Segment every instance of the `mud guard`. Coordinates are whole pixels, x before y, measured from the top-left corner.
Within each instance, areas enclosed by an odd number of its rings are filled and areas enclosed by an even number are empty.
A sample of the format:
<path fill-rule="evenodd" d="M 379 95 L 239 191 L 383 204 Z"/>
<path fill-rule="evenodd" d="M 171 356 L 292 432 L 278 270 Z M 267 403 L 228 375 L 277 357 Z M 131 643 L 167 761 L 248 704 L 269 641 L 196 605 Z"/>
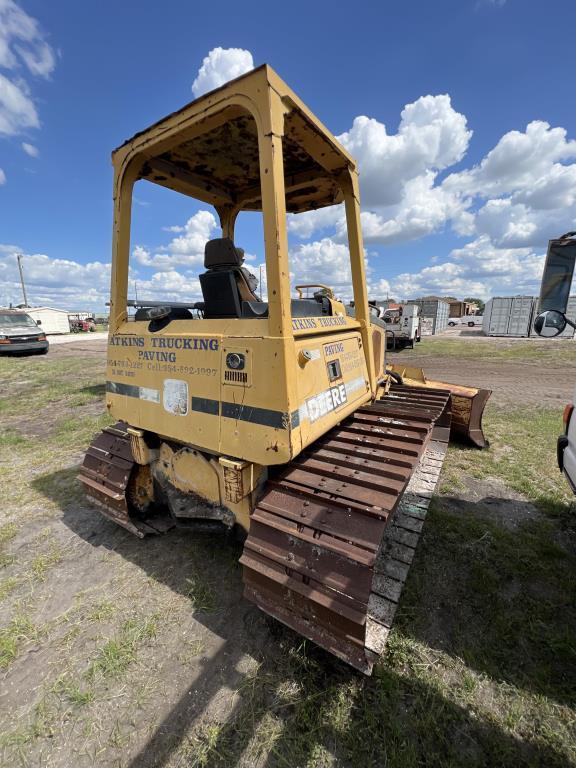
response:
<path fill-rule="evenodd" d="M 483 432 L 482 425 L 482 420 L 484 409 L 492 391 L 487 389 L 476 388 L 426 379 L 423 369 L 416 367 L 392 364 L 387 366 L 387 371 L 392 371 L 400 375 L 406 385 L 426 389 L 450 390 L 451 396 L 451 408 L 452 414 L 451 437 L 463 438 L 480 449 L 487 448 L 489 444 Z"/>

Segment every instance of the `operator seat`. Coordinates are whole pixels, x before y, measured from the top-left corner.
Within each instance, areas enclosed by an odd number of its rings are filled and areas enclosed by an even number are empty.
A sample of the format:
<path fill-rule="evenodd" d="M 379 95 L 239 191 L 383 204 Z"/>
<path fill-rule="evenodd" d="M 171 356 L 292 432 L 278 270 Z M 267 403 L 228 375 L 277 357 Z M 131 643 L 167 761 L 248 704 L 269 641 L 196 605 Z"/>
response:
<path fill-rule="evenodd" d="M 204 265 L 207 271 L 199 276 L 204 302 L 204 308 L 203 312 L 206 319 L 227 318 L 242 318 L 242 302 L 260 302 L 259 298 L 251 289 L 241 268 L 244 254 L 243 250 L 235 247 L 233 241 L 229 238 L 220 238 L 207 241 L 205 248 Z"/>
<path fill-rule="evenodd" d="M 242 249 L 236 248 L 231 238 L 218 238 L 206 242 L 204 264 L 207 271 L 199 276 L 200 283 L 204 300 L 203 317 L 207 319 L 248 318 L 268 318 L 268 303 L 262 301 L 251 289 L 242 268 L 244 253 Z M 319 295 L 312 299 L 291 299 L 291 317 L 319 317 L 332 314 L 332 307 L 328 298 Z"/>

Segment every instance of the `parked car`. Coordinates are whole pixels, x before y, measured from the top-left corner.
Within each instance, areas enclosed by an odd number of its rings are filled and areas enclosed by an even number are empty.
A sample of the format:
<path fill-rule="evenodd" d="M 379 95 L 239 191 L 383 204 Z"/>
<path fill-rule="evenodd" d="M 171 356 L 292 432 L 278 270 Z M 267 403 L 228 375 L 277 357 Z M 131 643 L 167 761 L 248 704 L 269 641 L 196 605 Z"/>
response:
<path fill-rule="evenodd" d="M 460 318 L 450 318 L 448 322 L 448 326 L 453 327 L 457 325 L 463 325 L 471 327 L 482 325 L 483 317 L 482 315 L 467 315 Z"/>
<path fill-rule="evenodd" d="M 0 353 L 28 352 L 45 355 L 50 347 L 45 334 L 39 326 L 25 311 L 19 310 L 0 309 Z"/>
<path fill-rule="evenodd" d="M 558 437 L 557 444 L 557 461 L 559 469 L 564 473 L 572 489 L 576 494 L 576 417 L 574 417 L 574 396 L 571 403 L 566 404 L 563 413 L 563 421 L 564 429 L 563 434 Z M 552 337 L 559 336 L 568 324 L 576 329 L 576 324 L 568 319 L 561 311 L 549 310 L 538 315 L 534 322 L 534 329 L 539 336 L 546 337 Z"/>

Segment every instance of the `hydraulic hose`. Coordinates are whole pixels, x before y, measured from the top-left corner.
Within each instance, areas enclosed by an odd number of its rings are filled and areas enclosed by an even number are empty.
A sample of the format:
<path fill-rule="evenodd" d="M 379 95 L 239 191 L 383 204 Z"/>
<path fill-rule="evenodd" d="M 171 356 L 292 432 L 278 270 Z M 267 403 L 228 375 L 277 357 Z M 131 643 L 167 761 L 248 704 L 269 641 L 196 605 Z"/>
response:
<path fill-rule="evenodd" d="M 387 370 L 387 374 L 399 385 L 404 385 L 404 381 L 401 375 L 398 373 L 394 371 Z"/>

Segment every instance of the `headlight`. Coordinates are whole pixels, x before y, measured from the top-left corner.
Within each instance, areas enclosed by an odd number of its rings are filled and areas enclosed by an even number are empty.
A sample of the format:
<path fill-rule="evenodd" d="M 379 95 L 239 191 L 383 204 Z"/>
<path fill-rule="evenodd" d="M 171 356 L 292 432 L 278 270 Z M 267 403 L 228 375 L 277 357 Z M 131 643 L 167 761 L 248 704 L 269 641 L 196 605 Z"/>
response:
<path fill-rule="evenodd" d="M 239 353 L 228 353 L 226 357 L 226 364 L 228 368 L 235 370 L 243 370 L 245 366 L 245 358 L 243 354 Z"/>

